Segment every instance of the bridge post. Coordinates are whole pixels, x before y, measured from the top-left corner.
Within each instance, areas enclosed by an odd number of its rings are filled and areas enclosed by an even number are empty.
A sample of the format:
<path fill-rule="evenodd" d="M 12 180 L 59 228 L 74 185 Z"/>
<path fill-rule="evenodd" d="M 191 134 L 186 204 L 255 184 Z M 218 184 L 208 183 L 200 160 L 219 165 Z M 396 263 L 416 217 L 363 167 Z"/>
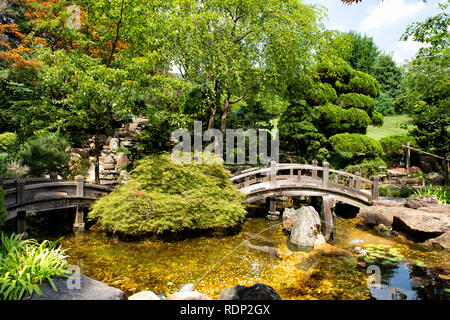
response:
<path fill-rule="evenodd" d="M 323 188 L 327 188 L 328 187 L 329 179 L 329 163 L 327 162 L 323 162 L 322 167 L 323 165 L 323 177 L 322 186 Z"/>
<path fill-rule="evenodd" d="M 84 177 L 80 175 L 78 175 L 74 177 L 76 184 L 76 196 L 79 197 L 84 197 Z"/>
<path fill-rule="evenodd" d="M 276 176 L 277 174 L 277 163 L 275 161 L 271 161 L 270 168 L 270 187 L 272 188 L 276 188 L 277 184 Z"/>
<path fill-rule="evenodd" d="M 317 179 L 317 169 L 312 169 L 312 179 L 315 179 L 313 180 Z M 317 160 L 313 160 L 312 162 L 312 166 L 316 167 L 318 165 L 318 161 Z"/>
<path fill-rule="evenodd" d="M 19 211 L 18 210 L 16 219 L 17 223 L 17 234 L 24 234 L 26 231 L 26 211 Z"/>
<path fill-rule="evenodd" d="M 24 180 L 16 180 L 16 203 L 19 204 L 23 203 L 25 200 L 24 196 L 25 192 L 25 186 L 26 184 Z"/>
<path fill-rule="evenodd" d="M 361 181 L 360 174 L 358 173 L 356 174 L 357 176 L 355 180 L 355 188 L 358 190 L 362 189 L 361 188 Z"/>
<path fill-rule="evenodd" d="M 375 176 L 373 177 L 372 192 L 372 200 L 378 200 L 379 196 L 379 176 Z"/>
<path fill-rule="evenodd" d="M 54 172 L 52 173 L 50 173 L 50 178 L 51 182 L 57 182 L 58 178 L 58 173 Z"/>
<path fill-rule="evenodd" d="M 75 233 L 77 233 L 81 231 L 84 231 L 85 227 L 84 218 L 84 208 L 80 206 L 78 206 L 76 210 L 75 221 L 73 225 L 73 229 Z M 76 196 L 79 197 L 84 197 L 84 177 L 80 175 L 75 176 L 76 188 Z"/>

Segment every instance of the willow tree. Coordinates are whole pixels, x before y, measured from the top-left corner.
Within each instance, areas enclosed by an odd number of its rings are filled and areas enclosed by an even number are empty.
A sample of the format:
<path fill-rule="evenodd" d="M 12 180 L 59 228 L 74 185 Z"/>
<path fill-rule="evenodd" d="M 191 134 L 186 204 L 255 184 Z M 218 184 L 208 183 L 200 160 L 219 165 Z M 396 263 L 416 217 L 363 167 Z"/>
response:
<path fill-rule="evenodd" d="M 310 63 L 313 50 L 319 37 L 319 26 L 317 22 L 321 12 L 315 6 L 304 4 L 300 1 L 286 0 L 175 0 L 168 19 L 172 28 L 169 37 L 171 45 L 169 49 L 173 62 L 179 69 L 182 77 L 200 86 L 207 86 L 213 94 L 209 98 L 210 114 L 208 128 L 214 128 L 216 115 L 221 111 L 220 128 L 223 133 L 226 129 L 227 116 L 233 105 L 243 100 L 251 90 L 273 87 L 282 90 L 288 79 L 303 71 L 306 65 Z"/>

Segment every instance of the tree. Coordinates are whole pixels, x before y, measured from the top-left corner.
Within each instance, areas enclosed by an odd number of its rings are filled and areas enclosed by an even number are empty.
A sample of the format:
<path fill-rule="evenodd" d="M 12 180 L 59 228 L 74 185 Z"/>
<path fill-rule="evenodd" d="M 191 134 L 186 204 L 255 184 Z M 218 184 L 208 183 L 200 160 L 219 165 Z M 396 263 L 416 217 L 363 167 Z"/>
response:
<path fill-rule="evenodd" d="M 182 77 L 200 86 L 207 85 L 213 93 L 209 103 L 211 111 L 208 128 L 214 127 L 216 114 L 221 110 L 220 125 L 221 132 L 225 132 L 228 115 L 232 107 L 245 98 L 251 90 L 269 87 L 277 87 L 281 90 L 285 88 L 286 79 L 291 78 L 296 74 L 303 71 L 305 67 L 311 60 L 311 51 L 317 42 L 319 26 L 316 22 L 320 12 L 311 5 L 300 4 L 293 0 L 256 0 L 251 2 L 231 0 L 209 0 L 200 2 L 191 0 L 177 0 L 170 13 L 169 24 L 173 27 L 170 40 L 170 51 L 175 64 L 179 67 Z"/>
<path fill-rule="evenodd" d="M 450 57 L 450 50 L 448 44 L 449 37 L 448 30 L 450 23 L 449 15 L 446 11 L 448 4 L 440 4 L 442 12 L 433 17 L 429 17 L 424 22 L 411 24 L 402 37 L 403 40 L 413 39 L 428 45 L 420 50 L 412 62 L 407 65 L 406 82 L 406 96 L 412 106 L 413 123 L 416 127 L 412 129 L 411 133 L 415 138 L 420 147 L 431 152 L 442 154 L 450 152 L 450 98 L 448 94 L 450 90 L 450 81 L 448 77 Z"/>
<path fill-rule="evenodd" d="M 345 59 L 351 66 L 353 68 L 360 71 L 374 75 L 373 74 L 373 69 L 376 61 L 380 53 L 378 48 L 374 42 L 372 37 L 368 37 L 367 35 L 362 36 L 362 35 L 355 31 L 351 31 L 348 33 L 351 39 L 351 52 Z"/>

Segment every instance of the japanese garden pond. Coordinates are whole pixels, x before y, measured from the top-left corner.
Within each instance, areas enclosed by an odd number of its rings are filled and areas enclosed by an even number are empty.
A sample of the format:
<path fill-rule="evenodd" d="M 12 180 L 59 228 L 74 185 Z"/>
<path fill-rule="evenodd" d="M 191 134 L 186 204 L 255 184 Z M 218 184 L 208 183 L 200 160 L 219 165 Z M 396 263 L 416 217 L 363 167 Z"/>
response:
<path fill-rule="evenodd" d="M 217 234 L 200 235 L 177 241 L 170 241 L 154 238 L 133 242 L 121 241 L 106 235 L 94 226 L 82 234 L 68 236 L 62 239 L 62 247 L 68 249 L 69 263 L 79 265 L 85 275 L 122 290 L 128 295 L 147 290 L 166 295 L 177 291 L 182 284 L 195 283 L 196 290 L 218 300 L 222 290 L 238 284 L 248 286 L 261 282 L 273 287 L 282 298 L 291 300 L 318 299 L 450 299 L 450 272 L 449 253 L 441 251 L 426 251 L 407 241 L 382 237 L 371 231 L 357 230 L 355 219 L 337 218 L 337 234 L 332 244 L 337 250 L 337 254 L 329 251 L 291 251 L 288 246 L 288 236 L 284 232 L 279 220 L 271 222 L 265 218 L 248 218 L 237 232 L 231 235 Z M 376 276 L 368 273 L 369 263 L 359 260 L 354 247 L 365 248 L 369 250 L 374 249 L 375 256 L 387 248 L 402 258 L 392 259 L 381 265 L 378 286 L 371 285 L 367 278 Z M 271 245 L 279 249 L 282 259 L 245 246 L 245 240 L 260 246 Z M 352 256 L 338 254 L 347 250 Z"/>

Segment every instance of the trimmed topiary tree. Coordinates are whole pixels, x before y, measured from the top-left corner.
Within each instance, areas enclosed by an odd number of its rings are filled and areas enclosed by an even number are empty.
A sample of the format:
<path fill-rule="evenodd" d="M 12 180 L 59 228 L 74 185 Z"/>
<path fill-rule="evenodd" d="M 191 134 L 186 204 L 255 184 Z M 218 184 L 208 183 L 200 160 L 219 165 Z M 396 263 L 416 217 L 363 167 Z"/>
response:
<path fill-rule="evenodd" d="M 365 95 L 357 93 L 348 93 L 346 94 L 341 94 L 339 97 L 339 105 L 344 108 L 347 109 L 354 107 L 353 108 L 361 109 L 367 112 L 367 114 L 371 115 L 373 111 L 375 103 L 375 101 L 372 97 Z"/>
<path fill-rule="evenodd" d="M 384 122 L 384 118 L 382 114 L 376 111 L 374 111 L 372 115 L 371 123 L 375 126 L 380 127 L 382 126 Z"/>
<path fill-rule="evenodd" d="M 360 134 L 343 133 L 332 136 L 329 141 L 335 152 L 350 152 L 356 155 L 370 157 L 377 157 L 383 155 L 383 150 L 381 144 L 376 140 L 367 136 Z"/>
<path fill-rule="evenodd" d="M 103 230 L 117 234 L 136 237 L 140 237 L 150 234 L 170 233 L 189 230 L 202 230 L 219 227 L 223 228 L 235 226 L 244 220 L 246 213 L 244 203 L 245 195 L 235 188 L 229 180 L 230 172 L 225 169 L 220 159 L 216 158 L 217 162 L 213 164 L 178 164 L 173 162 L 170 154 L 165 153 L 161 155 L 151 155 L 136 162 L 136 167 L 131 173 L 131 179 L 126 184 L 115 189 L 112 193 L 96 202 L 89 216 L 92 219 L 98 218 Z"/>

